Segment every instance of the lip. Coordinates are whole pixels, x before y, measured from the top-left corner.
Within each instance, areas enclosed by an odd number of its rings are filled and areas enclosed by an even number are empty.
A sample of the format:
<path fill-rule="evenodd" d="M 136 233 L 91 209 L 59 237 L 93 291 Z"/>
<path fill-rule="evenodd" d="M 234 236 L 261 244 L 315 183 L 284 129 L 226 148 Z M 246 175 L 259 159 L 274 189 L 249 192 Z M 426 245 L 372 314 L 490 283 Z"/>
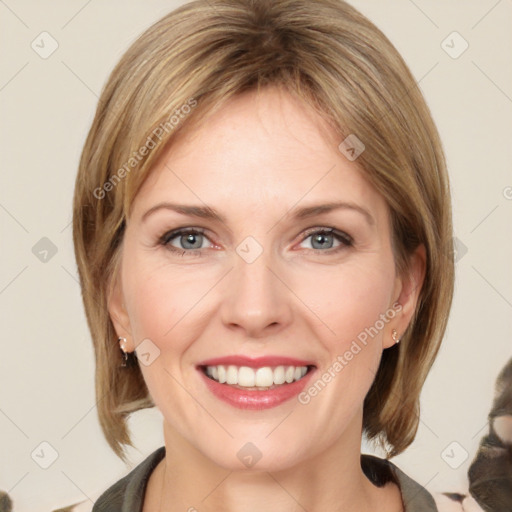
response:
<path fill-rule="evenodd" d="M 198 363 L 197 367 L 206 366 L 228 365 L 241 366 L 245 366 L 253 368 L 257 368 L 267 366 L 315 366 L 314 362 L 276 355 L 253 358 L 237 355 L 232 355 L 230 356 L 220 357 L 211 359 Z"/>
<path fill-rule="evenodd" d="M 197 365 L 197 369 L 207 388 L 215 397 L 237 408 L 247 410 L 261 410 L 276 407 L 295 397 L 305 388 L 311 377 L 315 372 L 316 368 L 311 362 L 279 356 L 269 356 L 257 358 L 249 358 L 242 356 L 229 356 L 205 361 Z M 283 384 L 265 391 L 240 389 L 226 384 L 222 384 L 208 377 L 203 370 L 207 366 L 222 365 L 228 365 L 256 367 L 269 366 L 308 366 L 308 373 L 299 380 L 288 384 Z"/>

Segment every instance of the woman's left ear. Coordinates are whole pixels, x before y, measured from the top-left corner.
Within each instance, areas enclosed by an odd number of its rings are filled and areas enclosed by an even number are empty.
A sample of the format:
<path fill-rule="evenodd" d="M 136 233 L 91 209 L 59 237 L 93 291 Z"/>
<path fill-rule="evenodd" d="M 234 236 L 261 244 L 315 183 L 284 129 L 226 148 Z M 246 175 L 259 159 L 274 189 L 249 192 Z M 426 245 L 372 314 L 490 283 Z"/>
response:
<path fill-rule="evenodd" d="M 383 341 L 383 348 L 387 348 L 397 343 L 396 338 L 400 339 L 403 335 L 413 317 L 424 282 L 426 270 L 426 250 L 424 245 L 420 244 L 410 256 L 408 267 L 403 274 L 396 277 L 393 295 L 394 299 L 393 304 L 400 304 L 400 311 L 393 321 L 388 324 L 389 329 Z M 393 330 L 397 331 L 395 336 L 393 336 Z"/>

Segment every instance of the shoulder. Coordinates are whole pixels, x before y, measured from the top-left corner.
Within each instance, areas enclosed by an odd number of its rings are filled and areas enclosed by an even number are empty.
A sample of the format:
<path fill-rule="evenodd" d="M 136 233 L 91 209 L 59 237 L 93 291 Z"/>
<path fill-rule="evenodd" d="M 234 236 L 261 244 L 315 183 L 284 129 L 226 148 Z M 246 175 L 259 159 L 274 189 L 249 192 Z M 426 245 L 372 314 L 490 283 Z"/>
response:
<path fill-rule="evenodd" d="M 91 512 L 122 512 L 120 511 L 140 512 L 142 508 L 146 486 L 150 476 L 153 470 L 165 455 L 165 447 L 160 447 L 138 465 L 129 473 L 105 491 L 96 501 Z"/>
<path fill-rule="evenodd" d="M 364 454 L 361 457 L 361 465 L 364 472 L 369 479 L 376 485 L 380 487 L 391 481 L 397 484 L 401 493 L 403 503 L 405 508 L 405 512 L 438 512 L 434 498 L 425 488 L 407 475 L 389 460 L 382 459 L 372 455 Z"/>

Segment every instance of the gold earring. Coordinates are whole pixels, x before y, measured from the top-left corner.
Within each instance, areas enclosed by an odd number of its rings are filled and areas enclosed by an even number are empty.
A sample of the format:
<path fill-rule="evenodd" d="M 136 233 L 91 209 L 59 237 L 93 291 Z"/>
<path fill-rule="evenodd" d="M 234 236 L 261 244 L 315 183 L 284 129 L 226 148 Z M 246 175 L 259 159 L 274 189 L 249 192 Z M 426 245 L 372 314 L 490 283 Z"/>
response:
<path fill-rule="evenodd" d="M 394 340 L 395 344 L 398 344 L 400 341 L 400 337 L 399 339 L 398 334 L 395 328 L 394 330 L 393 328 L 392 333 L 392 339 Z"/>
<path fill-rule="evenodd" d="M 122 367 L 126 367 L 127 365 L 128 357 L 128 353 L 124 350 L 124 346 L 127 341 L 127 339 L 123 337 L 119 337 L 118 340 L 118 341 L 120 344 L 120 348 L 122 352 L 123 358 L 122 362 L 120 366 Z"/>

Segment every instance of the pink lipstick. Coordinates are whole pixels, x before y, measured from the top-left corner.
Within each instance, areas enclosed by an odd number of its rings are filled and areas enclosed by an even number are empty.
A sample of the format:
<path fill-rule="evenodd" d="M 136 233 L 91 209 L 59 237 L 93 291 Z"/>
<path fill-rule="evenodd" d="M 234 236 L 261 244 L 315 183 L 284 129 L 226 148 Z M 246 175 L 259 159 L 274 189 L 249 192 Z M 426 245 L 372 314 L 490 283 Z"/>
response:
<path fill-rule="evenodd" d="M 207 388 L 214 396 L 235 407 L 242 409 L 261 410 L 278 406 L 298 395 L 304 388 L 310 379 L 316 368 L 312 361 L 303 360 L 281 356 L 267 356 L 254 358 L 233 355 L 205 360 L 196 366 Z"/>

